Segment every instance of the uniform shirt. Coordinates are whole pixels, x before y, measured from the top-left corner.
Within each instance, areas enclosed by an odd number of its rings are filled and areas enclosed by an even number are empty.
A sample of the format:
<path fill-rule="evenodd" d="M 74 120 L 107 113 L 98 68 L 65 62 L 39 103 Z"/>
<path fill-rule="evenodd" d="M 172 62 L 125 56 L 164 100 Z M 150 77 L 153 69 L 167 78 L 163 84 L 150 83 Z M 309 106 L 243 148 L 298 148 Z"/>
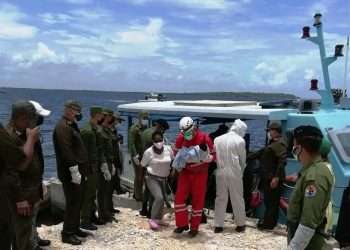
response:
<path fill-rule="evenodd" d="M 121 154 L 119 142 L 118 137 L 118 133 L 117 129 L 113 127 L 113 128 L 110 129 L 110 133 L 112 140 L 113 151 L 114 157 L 113 161 L 116 168 L 122 170 L 123 166 Z"/>
<path fill-rule="evenodd" d="M 144 128 L 138 122 L 130 127 L 128 135 L 128 146 L 129 152 L 131 157 L 138 155 L 141 157 L 143 152 L 142 145 L 141 135 Z"/>
<path fill-rule="evenodd" d="M 71 176 L 69 168 L 78 164 L 80 173 L 86 175 L 87 173 L 88 155 L 80 133 L 80 132 L 76 123 L 68 121 L 64 116 L 57 124 L 54 130 L 53 135 L 53 139 L 54 147 L 56 155 L 57 167 L 58 178 L 63 182 L 71 181 Z"/>
<path fill-rule="evenodd" d="M 112 136 L 110 129 L 102 127 L 101 129 L 102 147 L 103 153 L 105 157 L 107 163 L 112 164 L 115 158 L 115 155 L 113 151 L 113 140 Z"/>
<path fill-rule="evenodd" d="M 81 129 L 81 137 L 84 143 L 85 147 L 87 151 L 89 162 L 89 169 L 90 173 L 97 171 L 98 168 L 100 164 L 106 161 L 103 149 L 103 141 L 102 137 L 101 132 L 102 129 L 100 127 L 89 122 Z"/>
<path fill-rule="evenodd" d="M 287 146 L 283 138 L 278 138 L 280 139 L 270 141 L 269 145 L 262 149 L 254 153 L 251 153 L 248 158 L 253 159 L 259 158 L 260 167 L 261 173 L 263 178 L 270 179 L 274 177 L 277 177 L 284 180 L 285 174 L 285 168 L 287 157 Z"/>
<path fill-rule="evenodd" d="M 330 200 L 333 186 L 334 184 L 334 178 L 326 163 L 321 158 L 317 158 L 313 163 L 308 166 L 303 167 L 300 173 L 300 177 L 297 182 L 290 199 L 287 216 L 289 221 L 300 224 L 315 229 L 324 221 L 326 210 Z"/>
<path fill-rule="evenodd" d="M 20 189 L 20 181 L 18 176 L 18 172 L 16 170 L 16 166 L 19 166 L 24 160 L 25 162 L 26 157 L 21 147 L 17 146 L 15 141 L 6 131 L 0 123 L 0 193 L 9 192 L 17 194 Z"/>
<path fill-rule="evenodd" d="M 147 149 L 153 145 L 152 134 L 156 131 L 156 127 L 151 127 L 144 130 L 141 135 L 142 149 L 143 152 L 147 150 Z"/>
<path fill-rule="evenodd" d="M 175 145 L 176 151 L 177 151 L 183 147 L 189 147 L 204 144 L 206 144 L 210 153 L 213 153 L 213 143 L 211 139 L 208 134 L 204 133 L 198 129 L 194 130 L 196 131 L 195 136 L 190 140 L 189 141 L 184 139 L 183 133 L 179 133 L 179 134 L 176 139 Z M 207 171 L 208 169 L 209 163 L 204 162 L 199 164 L 195 164 L 187 163 L 185 169 L 181 172 L 196 172 Z"/>
<path fill-rule="evenodd" d="M 144 153 L 141 163 L 142 166 L 147 168 L 147 172 L 152 175 L 161 177 L 165 177 L 169 176 L 171 167 L 170 166 L 171 162 L 174 158 L 173 152 L 170 146 L 166 145 L 165 144 L 163 152 L 160 154 L 155 153 L 153 149 L 153 146 L 149 147 Z"/>

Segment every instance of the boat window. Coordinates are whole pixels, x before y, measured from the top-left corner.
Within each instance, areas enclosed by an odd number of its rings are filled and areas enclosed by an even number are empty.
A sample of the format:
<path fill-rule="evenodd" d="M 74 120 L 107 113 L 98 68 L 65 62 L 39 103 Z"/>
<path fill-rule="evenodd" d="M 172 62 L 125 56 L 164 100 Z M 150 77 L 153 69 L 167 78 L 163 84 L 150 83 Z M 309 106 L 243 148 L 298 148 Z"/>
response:
<path fill-rule="evenodd" d="M 328 134 L 330 139 L 332 143 L 335 147 L 337 153 L 342 160 L 347 163 L 350 163 L 350 128 L 343 128 L 345 129 L 332 130 L 328 131 Z"/>

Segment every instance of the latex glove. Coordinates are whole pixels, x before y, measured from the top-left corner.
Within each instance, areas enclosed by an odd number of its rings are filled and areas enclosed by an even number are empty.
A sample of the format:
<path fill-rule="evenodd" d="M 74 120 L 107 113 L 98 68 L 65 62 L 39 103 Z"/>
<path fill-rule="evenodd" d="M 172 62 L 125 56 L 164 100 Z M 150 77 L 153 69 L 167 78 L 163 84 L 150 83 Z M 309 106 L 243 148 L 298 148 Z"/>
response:
<path fill-rule="evenodd" d="M 288 250 L 303 250 L 307 247 L 313 236 L 315 232 L 315 230 L 311 228 L 305 226 L 301 224 L 299 224 L 299 225 L 292 240 L 291 241 L 288 247 Z"/>
<path fill-rule="evenodd" d="M 72 180 L 71 181 L 72 183 L 80 185 L 81 181 L 81 175 L 79 171 L 78 165 L 74 165 L 76 166 L 69 167 L 70 173 L 71 171 L 71 176 Z"/>
<path fill-rule="evenodd" d="M 112 170 L 111 175 L 114 176 L 115 176 L 116 172 L 116 169 L 113 163 L 112 166 Z"/>
<path fill-rule="evenodd" d="M 104 176 L 104 178 L 106 181 L 110 181 L 111 179 L 111 174 L 108 168 L 108 164 L 106 163 L 102 163 L 101 168 L 101 170 Z"/>
<path fill-rule="evenodd" d="M 140 164 L 139 155 L 137 155 L 132 158 L 134 163 L 136 163 L 134 164 L 139 166 Z"/>
<path fill-rule="evenodd" d="M 17 202 L 16 205 L 17 214 L 21 216 L 30 216 L 32 213 L 32 207 L 29 203 L 29 202 L 25 200 L 26 201 Z"/>
<path fill-rule="evenodd" d="M 272 178 L 270 185 L 271 189 L 274 189 L 278 186 L 279 182 L 279 178 L 277 177 L 273 177 L 275 178 Z"/>

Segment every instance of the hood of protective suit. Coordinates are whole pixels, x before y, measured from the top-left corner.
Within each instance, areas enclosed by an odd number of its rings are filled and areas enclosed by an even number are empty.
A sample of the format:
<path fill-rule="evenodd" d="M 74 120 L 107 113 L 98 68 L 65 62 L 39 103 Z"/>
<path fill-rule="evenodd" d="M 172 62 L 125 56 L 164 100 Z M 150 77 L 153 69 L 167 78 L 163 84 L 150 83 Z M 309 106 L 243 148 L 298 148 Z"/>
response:
<path fill-rule="evenodd" d="M 240 119 L 236 119 L 230 129 L 230 132 L 234 132 L 240 136 L 243 137 L 245 136 L 247 130 L 247 126 L 246 123 L 245 123 L 241 120 Z"/>

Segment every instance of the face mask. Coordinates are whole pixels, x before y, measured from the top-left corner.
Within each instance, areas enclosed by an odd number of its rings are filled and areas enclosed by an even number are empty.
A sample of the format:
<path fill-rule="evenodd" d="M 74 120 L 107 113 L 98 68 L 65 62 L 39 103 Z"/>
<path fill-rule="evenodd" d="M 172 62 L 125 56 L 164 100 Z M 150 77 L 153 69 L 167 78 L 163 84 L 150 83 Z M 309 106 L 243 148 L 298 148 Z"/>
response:
<path fill-rule="evenodd" d="M 98 125 L 102 125 L 104 121 L 104 118 L 98 121 Z"/>
<path fill-rule="evenodd" d="M 267 136 L 268 140 L 270 141 L 272 139 L 270 131 L 269 133 L 268 131 Z"/>
<path fill-rule="evenodd" d="M 148 120 L 143 120 L 145 119 L 141 120 L 141 122 L 142 126 L 147 127 L 148 125 Z"/>
<path fill-rule="evenodd" d="M 112 118 L 109 122 L 109 125 L 112 125 L 115 121 L 114 117 L 113 120 Z"/>
<path fill-rule="evenodd" d="M 164 143 L 162 140 L 161 142 L 153 143 L 154 146 L 158 149 L 162 149 L 164 145 Z"/>
<path fill-rule="evenodd" d="M 77 122 L 81 121 L 83 117 L 81 113 L 80 113 L 76 115 L 75 114 L 75 119 Z"/>
<path fill-rule="evenodd" d="M 193 131 L 191 130 L 187 130 L 189 131 L 185 131 L 184 134 L 183 132 L 185 140 L 188 140 L 189 141 L 193 139 Z"/>
<path fill-rule="evenodd" d="M 37 117 L 36 127 L 37 126 L 38 126 L 42 125 L 44 121 L 44 117 L 40 115 Z"/>
<path fill-rule="evenodd" d="M 293 157 L 297 160 L 299 160 L 299 156 L 301 152 L 301 150 L 300 146 L 293 146 L 292 151 Z"/>

